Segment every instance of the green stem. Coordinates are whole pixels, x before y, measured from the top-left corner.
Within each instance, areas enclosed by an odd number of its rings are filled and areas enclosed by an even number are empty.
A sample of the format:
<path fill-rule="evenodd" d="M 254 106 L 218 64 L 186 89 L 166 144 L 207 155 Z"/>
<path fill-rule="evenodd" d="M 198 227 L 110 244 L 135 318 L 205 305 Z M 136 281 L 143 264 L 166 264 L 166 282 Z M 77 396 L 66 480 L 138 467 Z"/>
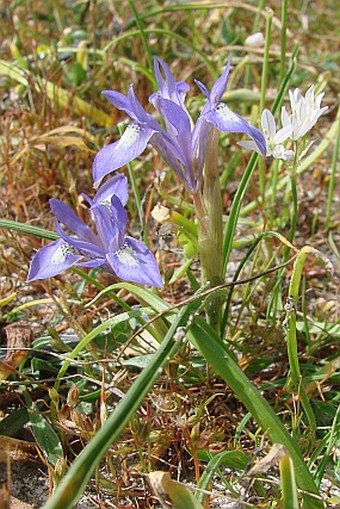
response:
<path fill-rule="evenodd" d="M 327 203 L 326 220 L 326 228 L 329 229 L 331 224 L 331 218 L 333 198 L 335 186 L 336 176 L 336 170 L 339 152 L 340 144 L 340 122 L 339 120 L 338 129 L 338 135 L 337 133 L 335 148 L 333 153 L 332 162 L 331 172 L 329 180 L 328 189 Z"/>
<path fill-rule="evenodd" d="M 281 3 L 281 49 L 280 72 L 280 81 L 284 80 L 285 75 L 286 57 L 286 43 L 287 21 L 288 0 L 282 0 Z"/>
<path fill-rule="evenodd" d="M 268 86 L 269 64 L 269 54 L 271 39 L 271 28 L 272 24 L 273 12 L 271 8 L 266 8 L 265 12 L 266 20 L 265 45 L 262 72 L 261 86 L 260 107 L 261 114 L 265 107 L 267 86 Z M 259 183 L 260 191 L 262 199 L 262 203 L 265 203 L 265 186 L 266 182 L 265 169 L 265 163 L 263 158 L 260 158 L 259 163 Z"/>
<path fill-rule="evenodd" d="M 302 405 L 309 423 L 311 433 L 314 435 L 316 430 L 316 422 L 314 414 L 307 395 L 305 391 L 300 367 L 298 357 L 297 339 L 296 328 L 296 314 L 299 290 L 304 263 L 308 254 L 313 253 L 314 249 L 306 245 L 300 252 L 295 261 L 289 286 L 287 303 L 286 304 L 286 325 L 287 329 L 286 336 L 287 351 L 290 370 L 290 378 L 288 384 L 292 389 L 298 391 Z"/>
<path fill-rule="evenodd" d="M 211 287 L 217 286 L 222 283 L 222 261 L 223 231 L 222 216 L 223 218 L 222 198 L 219 175 L 217 164 L 218 137 L 216 130 L 212 130 L 207 141 L 207 147 L 204 170 L 203 181 L 203 190 L 196 192 L 193 196 L 193 201 L 195 206 L 198 223 L 198 244 L 200 257 L 202 268 L 202 284 L 209 283 Z M 218 331 L 221 320 L 221 310 L 222 302 L 220 298 L 210 300 L 208 304 L 207 311 L 210 324 Z"/>

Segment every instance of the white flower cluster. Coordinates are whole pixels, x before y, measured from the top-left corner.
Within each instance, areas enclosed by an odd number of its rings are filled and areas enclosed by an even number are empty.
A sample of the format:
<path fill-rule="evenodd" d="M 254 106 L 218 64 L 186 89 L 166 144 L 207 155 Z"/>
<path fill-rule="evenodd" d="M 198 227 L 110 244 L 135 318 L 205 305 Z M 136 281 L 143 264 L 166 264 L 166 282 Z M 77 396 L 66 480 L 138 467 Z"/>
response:
<path fill-rule="evenodd" d="M 282 109 L 281 118 L 283 126 L 291 126 L 292 128 L 291 139 L 296 140 L 304 136 L 315 124 L 319 118 L 328 108 L 327 106 L 321 108 L 321 103 L 324 93 L 320 93 L 315 97 L 314 85 L 307 90 L 305 97 L 303 97 L 299 89 L 291 90 L 289 92 L 291 108 L 292 113 L 289 115 L 284 106 Z"/>
<path fill-rule="evenodd" d="M 319 118 L 329 107 L 321 107 L 321 103 L 324 93 L 321 93 L 315 96 L 314 84 L 308 90 L 304 97 L 299 89 L 289 91 L 291 109 L 291 113 L 288 113 L 285 107 L 282 108 L 281 115 L 282 128 L 277 131 L 276 122 L 271 112 L 267 109 L 262 112 L 261 121 L 261 129 L 266 141 L 267 149 L 266 156 L 288 161 L 292 159 L 294 155 L 293 150 L 284 148 L 286 147 L 282 144 L 288 139 L 295 141 L 304 136 L 315 124 Z M 242 141 L 238 144 L 247 149 L 253 150 L 260 153 L 258 148 L 254 141 Z"/>

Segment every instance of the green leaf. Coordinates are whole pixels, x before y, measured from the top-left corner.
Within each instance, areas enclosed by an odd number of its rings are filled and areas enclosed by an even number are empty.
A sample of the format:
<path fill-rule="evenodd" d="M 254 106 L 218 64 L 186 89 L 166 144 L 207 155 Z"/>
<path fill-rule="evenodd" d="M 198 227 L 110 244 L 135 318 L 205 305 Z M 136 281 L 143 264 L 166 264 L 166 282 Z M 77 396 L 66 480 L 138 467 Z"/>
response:
<path fill-rule="evenodd" d="M 209 452 L 210 459 L 209 463 L 205 468 L 203 473 L 198 483 L 198 488 L 205 490 L 209 490 L 209 484 L 212 480 L 217 471 L 220 466 L 237 469 L 245 469 L 249 461 L 248 455 L 241 451 L 233 450 L 231 451 L 224 451 L 213 456 Z M 205 496 L 203 492 L 198 492 L 197 498 L 203 503 Z"/>
<path fill-rule="evenodd" d="M 36 440 L 49 462 L 55 467 L 58 459 L 63 458 L 63 451 L 61 443 L 58 436 L 52 427 L 49 423 L 36 409 L 34 410 L 28 409 L 28 413 L 32 432 Z"/>

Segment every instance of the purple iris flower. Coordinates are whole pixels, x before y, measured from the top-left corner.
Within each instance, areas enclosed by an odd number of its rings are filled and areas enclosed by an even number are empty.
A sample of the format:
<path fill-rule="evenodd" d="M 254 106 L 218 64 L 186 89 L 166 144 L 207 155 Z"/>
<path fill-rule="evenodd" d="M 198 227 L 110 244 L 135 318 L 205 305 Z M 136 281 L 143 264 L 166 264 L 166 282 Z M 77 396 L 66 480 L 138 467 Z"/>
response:
<path fill-rule="evenodd" d="M 141 242 L 131 237 L 126 235 L 127 221 L 127 214 L 124 208 L 127 198 L 127 183 L 124 175 L 119 175 L 108 180 L 97 193 L 93 199 L 86 197 L 91 206 L 90 210 L 96 227 L 94 231 L 81 220 L 76 215 L 66 204 L 59 200 L 51 199 L 50 206 L 56 218 L 55 228 L 60 238 L 39 250 L 32 259 L 27 280 L 30 281 L 48 278 L 55 276 L 74 266 L 81 267 L 101 267 L 112 273 L 118 278 L 122 280 L 158 287 L 162 287 L 162 281 L 156 261 L 149 249 Z M 61 227 L 61 222 L 72 234 L 67 234 Z"/>
<path fill-rule="evenodd" d="M 145 111 L 137 99 L 131 85 L 127 96 L 115 91 L 103 91 L 104 96 L 116 107 L 126 112 L 133 120 L 128 126 L 120 140 L 101 149 L 95 158 L 93 167 L 95 187 L 99 185 L 103 177 L 139 156 L 145 149 L 149 142 L 160 154 L 167 163 L 172 167 L 189 191 L 194 192 L 199 191 L 205 160 L 205 155 L 210 132 L 214 128 L 220 131 L 236 133 L 245 133 L 253 139 L 262 154 L 266 154 L 266 146 L 263 134 L 239 115 L 231 111 L 227 105 L 220 100 L 226 88 L 230 66 L 230 61 L 221 76 L 217 79 L 210 92 L 203 83 L 197 82 L 200 89 L 206 97 L 207 101 L 195 125 L 184 105 L 184 100 L 189 87 L 185 82 L 176 82 L 168 66 L 161 59 L 155 58 L 155 75 L 159 88 L 157 92 L 151 95 L 149 99 L 161 116 L 165 125 L 164 129 L 150 114 Z"/>

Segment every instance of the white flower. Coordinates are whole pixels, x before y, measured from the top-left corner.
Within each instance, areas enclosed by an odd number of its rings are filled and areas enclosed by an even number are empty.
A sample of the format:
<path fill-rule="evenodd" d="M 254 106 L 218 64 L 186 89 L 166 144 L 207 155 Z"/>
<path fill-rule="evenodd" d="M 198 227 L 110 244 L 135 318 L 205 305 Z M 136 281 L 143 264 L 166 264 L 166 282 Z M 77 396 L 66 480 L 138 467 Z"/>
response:
<path fill-rule="evenodd" d="M 285 107 L 282 108 L 281 117 L 283 127 L 292 126 L 292 132 L 291 139 L 296 140 L 304 136 L 315 124 L 319 118 L 328 108 L 327 106 L 321 108 L 321 103 L 324 93 L 320 93 L 315 97 L 314 85 L 309 88 L 304 97 L 302 95 L 299 89 L 291 90 L 289 92 L 291 108 L 291 115 L 286 111 Z"/>
<path fill-rule="evenodd" d="M 261 128 L 266 141 L 266 156 L 271 156 L 277 159 L 291 160 L 293 156 L 293 150 L 286 150 L 282 143 L 288 138 L 289 138 L 292 132 L 292 126 L 288 124 L 281 129 L 277 131 L 275 120 L 271 112 L 267 109 L 262 112 L 261 121 Z M 238 144 L 247 149 L 253 150 L 260 154 L 260 152 L 254 141 L 240 141 Z"/>

